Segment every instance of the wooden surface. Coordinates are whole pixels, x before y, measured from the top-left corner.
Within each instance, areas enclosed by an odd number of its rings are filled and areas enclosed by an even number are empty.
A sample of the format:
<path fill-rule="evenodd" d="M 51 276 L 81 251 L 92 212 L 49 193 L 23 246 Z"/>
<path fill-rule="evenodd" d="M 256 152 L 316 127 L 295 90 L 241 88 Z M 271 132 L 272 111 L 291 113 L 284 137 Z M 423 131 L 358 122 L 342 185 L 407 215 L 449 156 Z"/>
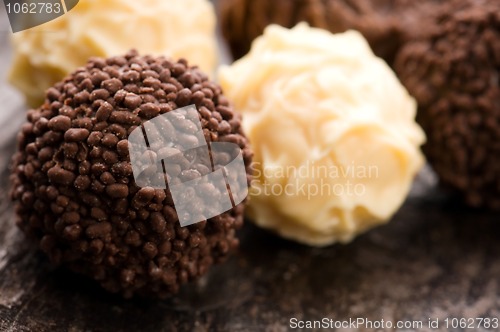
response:
<path fill-rule="evenodd" d="M 8 161 L 14 148 L 14 137 L 24 115 L 21 99 L 5 82 L 5 74 L 10 58 L 7 42 L 10 35 L 4 19 L 0 16 L 0 226 L 0 331 L 72 332 L 97 331 L 287 331 L 291 317 L 312 320 L 327 317 L 338 320 L 362 317 L 373 320 L 420 320 L 427 322 L 428 318 L 465 317 L 500 317 L 500 259 L 500 215 L 465 208 L 438 190 L 432 174 L 428 169 L 420 175 L 408 200 L 390 224 L 367 233 L 348 245 L 336 245 L 322 249 L 309 248 L 280 239 L 247 223 L 241 232 L 242 244 L 240 250 L 225 264 L 212 269 L 209 275 L 195 284 L 187 285 L 176 298 L 166 301 L 126 300 L 107 294 L 92 282 L 63 270 L 53 268 L 13 225 L 13 210 L 7 197 L 8 183 Z"/>

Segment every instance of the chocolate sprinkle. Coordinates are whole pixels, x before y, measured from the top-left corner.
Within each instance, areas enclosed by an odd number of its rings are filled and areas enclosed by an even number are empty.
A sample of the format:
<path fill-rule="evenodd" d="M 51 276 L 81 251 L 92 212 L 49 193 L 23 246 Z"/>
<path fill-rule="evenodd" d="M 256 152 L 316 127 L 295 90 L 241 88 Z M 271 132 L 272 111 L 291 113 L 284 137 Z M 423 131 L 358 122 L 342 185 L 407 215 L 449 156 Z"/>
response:
<path fill-rule="evenodd" d="M 180 285 L 201 276 L 215 263 L 221 262 L 239 244 L 234 232 L 243 224 L 243 203 L 216 217 L 185 227 L 180 226 L 169 190 L 137 187 L 132 174 L 127 137 L 136 128 L 149 119 L 185 105 L 195 104 L 199 112 L 204 135 L 212 141 L 234 141 L 241 147 L 249 181 L 252 154 L 247 141 L 241 130 L 239 114 L 233 113 L 219 86 L 209 81 L 206 75 L 195 67 L 189 67 L 184 59 L 175 63 L 164 57 L 140 56 L 134 50 L 125 55 L 104 59 L 91 59 L 87 64 L 47 91 L 45 103 L 38 109 L 29 111 L 18 140 L 18 150 L 13 159 L 12 185 L 11 196 L 15 203 L 19 227 L 39 241 L 41 248 L 55 264 L 62 264 L 74 271 L 90 276 L 108 290 L 130 298 L 135 295 L 165 297 L 178 291 Z M 192 176 L 194 170 L 184 176 Z"/>
<path fill-rule="evenodd" d="M 427 33 L 404 47 L 396 59 L 396 69 L 403 83 L 417 100 L 419 105 L 417 120 L 426 132 L 429 140 L 423 149 L 430 163 L 445 185 L 463 194 L 466 202 L 472 206 L 500 209 L 500 6 L 498 1 L 470 1 L 454 1 L 444 5 L 437 14 L 437 19 Z"/>

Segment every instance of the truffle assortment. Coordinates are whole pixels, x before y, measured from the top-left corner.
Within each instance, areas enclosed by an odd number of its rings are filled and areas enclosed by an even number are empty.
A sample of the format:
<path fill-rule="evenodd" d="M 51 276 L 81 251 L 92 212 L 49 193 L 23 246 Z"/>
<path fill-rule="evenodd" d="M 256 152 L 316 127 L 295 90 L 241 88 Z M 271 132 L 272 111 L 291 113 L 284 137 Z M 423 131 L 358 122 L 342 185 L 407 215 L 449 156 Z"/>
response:
<path fill-rule="evenodd" d="M 400 0 L 351 0 L 300 1 L 284 0 L 271 2 L 263 0 L 221 0 L 220 10 L 223 32 L 236 59 L 247 53 L 253 40 L 262 33 L 268 24 L 276 23 L 288 28 L 300 21 L 334 32 L 355 29 L 363 34 L 376 54 L 394 68 L 402 82 L 416 99 L 419 106 L 417 120 L 428 136 L 428 142 L 423 148 L 426 155 L 444 185 L 462 194 L 467 204 L 474 207 L 487 207 L 500 210 L 499 111 L 499 50 L 500 44 L 499 25 L 500 5 L 499 1 L 477 0 L 428 0 L 422 1 Z"/>
<path fill-rule="evenodd" d="M 141 56 L 133 50 L 124 56 L 95 58 L 46 91 L 44 104 L 30 111 L 19 135 L 18 150 L 13 159 L 11 197 L 14 201 L 20 228 L 39 242 L 41 248 L 52 261 L 93 278 L 108 290 L 129 297 L 135 295 L 165 297 L 178 291 L 180 285 L 204 275 L 213 264 L 223 261 L 238 244 L 235 232 L 243 224 L 244 202 L 217 216 L 182 228 L 169 190 L 138 184 L 134 178 L 128 138 L 134 131 L 156 116 L 195 104 L 206 142 L 233 143 L 240 147 L 249 184 L 252 154 L 238 114 L 234 112 L 219 86 L 209 80 L 205 74 L 182 59 L 176 62 L 164 57 Z M 355 197 L 336 194 L 332 196 L 292 194 L 255 196 L 249 212 L 258 224 L 303 243 L 322 246 L 338 241 L 347 242 L 373 226 L 388 221 L 407 196 L 413 177 L 424 162 L 419 149 L 425 137 L 414 121 L 415 103 L 386 65 L 373 55 L 362 36 L 353 31 L 332 37 L 329 33 L 300 25 L 291 30 L 273 26 L 255 43 L 247 57 L 220 72 L 221 81 L 238 109 L 246 115 L 245 128 L 254 142 L 260 175 L 254 189 L 269 183 L 291 183 L 295 175 L 280 180 L 259 167 L 300 167 L 312 161 L 342 168 L 356 159 L 361 166 L 378 165 L 383 175 L 360 182 L 368 191 Z M 355 29 L 360 31 L 376 54 L 394 67 L 402 82 L 418 102 L 417 120 L 429 138 L 423 149 L 443 183 L 462 194 L 469 205 L 500 209 L 500 2 L 482 0 L 376 0 L 273 1 L 263 0 L 220 0 L 222 30 L 236 59 L 246 55 L 253 40 L 272 22 L 290 28 L 301 20 L 334 33 Z M 60 34 L 19 34 L 15 42 L 17 52 L 11 78 L 33 104 L 38 104 L 41 91 L 92 55 L 90 47 L 100 41 L 104 57 L 129 44 L 128 33 L 117 42 L 114 29 L 101 39 L 102 22 L 114 21 L 114 27 L 123 25 L 105 11 L 96 11 L 82 4 L 79 19 L 73 46 Z M 190 36 L 171 40 L 164 45 L 139 33 L 132 41 L 154 53 L 184 54 L 196 49 L 196 58 L 210 68 L 214 63 L 215 40 L 210 32 L 215 24 L 211 5 L 205 0 L 175 1 L 177 11 L 184 12 L 185 6 L 197 8 L 199 17 L 187 25 L 155 16 Z M 178 164 L 169 165 L 176 183 L 200 178 L 210 173 L 205 161 L 177 158 Z M 142 27 L 145 20 L 150 23 L 150 12 L 126 5 L 122 15 L 137 18 L 133 26 Z M 215 200 L 221 194 L 208 185 L 202 196 Z M 216 154 L 211 163 L 225 164 L 233 155 Z M 155 2 L 165 13 L 173 13 L 170 3 Z M 52 46 L 70 45 L 74 56 L 67 57 L 67 49 Z M 298 179 L 307 184 L 322 185 L 314 179 Z M 33 86 L 33 69 L 38 73 Z M 93 6 L 107 4 L 93 0 Z M 203 39 L 192 34 L 194 28 Z M 305 113 L 314 105 L 314 112 Z"/>
<path fill-rule="evenodd" d="M 444 184 L 462 193 L 467 203 L 472 206 L 500 209 L 500 10 L 500 3 L 495 1 L 463 1 L 453 3 L 442 7 L 432 28 L 425 34 L 406 45 L 399 54 L 396 63 L 396 69 L 402 81 L 416 98 L 419 106 L 418 120 L 428 135 L 428 143 L 423 147 L 430 163 Z"/>
<path fill-rule="evenodd" d="M 137 186 L 133 178 L 127 138 L 133 130 L 149 119 L 186 105 L 195 104 L 198 110 L 205 138 L 212 142 L 230 142 L 239 144 L 248 174 L 252 154 L 240 126 L 240 117 L 233 112 L 219 86 L 208 80 L 206 75 L 195 67 L 189 67 L 185 59 L 173 62 L 163 57 L 140 56 L 134 51 L 125 55 L 105 59 L 95 58 L 47 91 L 45 102 L 40 108 L 30 111 L 19 135 L 18 151 L 14 157 L 11 195 L 14 201 L 20 227 L 39 241 L 41 247 L 54 263 L 66 265 L 72 270 L 90 276 L 111 292 L 119 292 L 128 297 L 138 294 L 164 297 L 176 292 L 180 285 L 205 274 L 210 266 L 223 260 L 239 244 L 234 232 L 243 224 L 243 203 L 220 215 L 186 227 L 181 227 L 169 190 Z M 199 177 L 200 173 L 194 164 L 184 163 L 181 176 Z"/>

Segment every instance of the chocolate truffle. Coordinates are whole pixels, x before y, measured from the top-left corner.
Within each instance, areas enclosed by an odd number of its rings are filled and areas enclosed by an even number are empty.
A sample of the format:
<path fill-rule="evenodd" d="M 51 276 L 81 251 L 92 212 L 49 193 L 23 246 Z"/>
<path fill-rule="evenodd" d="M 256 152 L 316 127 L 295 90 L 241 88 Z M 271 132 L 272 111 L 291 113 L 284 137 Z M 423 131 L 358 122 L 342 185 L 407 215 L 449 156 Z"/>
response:
<path fill-rule="evenodd" d="M 430 163 L 439 176 L 443 184 L 461 193 L 468 204 L 475 207 L 488 207 L 500 210 L 500 87 L 499 83 L 500 65 L 500 3 L 496 1 L 462 1 L 460 5 L 443 5 L 428 33 L 409 43 L 402 49 L 396 60 L 396 69 L 402 81 L 417 100 L 419 107 L 417 119 L 427 133 L 428 141 L 423 149 Z"/>
<path fill-rule="evenodd" d="M 123 54 L 132 48 L 146 54 L 166 55 L 176 58 L 184 58 L 195 64 L 211 76 L 217 64 L 217 46 L 215 33 L 216 21 L 215 11 L 211 2 L 207 0 L 85 0 L 79 2 L 71 11 L 54 20 L 28 30 L 15 33 L 12 40 L 14 55 L 9 81 L 24 94 L 30 107 L 39 107 L 43 101 L 46 90 L 72 72 L 79 66 L 83 66 L 90 57 L 108 57 Z"/>
<path fill-rule="evenodd" d="M 338 242 L 349 242 L 358 235 L 378 225 L 388 222 L 405 200 L 415 176 L 425 162 L 419 146 L 426 140 L 423 131 L 415 122 L 416 103 L 384 61 L 374 55 L 363 36 L 355 31 L 336 34 L 301 23 L 290 30 L 273 24 L 253 44 L 250 52 L 230 66 L 223 66 L 219 72 L 220 84 L 238 112 L 243 113 L 243 127 L 251 142 L 255 155 L 253 166 L 255 171 L 250 192 L 251 199 L 247 210 L 251 220 L 288 238 L 314 246 L 323 246 Z"/>
<path fill-rule="evenodd" d="M 424 28 L 421 17 L 432 15 L 434 6 L 443 0 L 426 0 L 422 1 L 406 0 L 335 0 L 313 1 L 283 0 L 274 1 L 264 0 L 220 0 L 220 11 L 222 32 L 229 43 L 233 55 L 237 60 L 249 51 L 251 42 L 263 32 L 265 27 L 270 24 L 276 24 L 289 28 L 304 20 L 312 26 L 322 28 L 334 33 L 343 32 L 350 29 L 358 30 L 367 39 L 375 54 L 383 58 L 391 65 L 397 50 L 408 37 Z"/>
<path fill-rule="evenodd" d="M 127 136 L 148 120 L 187 105 L 196 104 L 206 141 L 237 143 L 242 150 L 245 168 L 249 174 L 251 152 L 240 126 L 240 117 L 235 114 L 218 86 L 212 82 L 196 67 L 189 67 L 184 59 L 174 62 L 164 57 L 142 56 L 133 51 L 125 55 L 105 59 L 95 58 L 47 91 L 45 102 L 40 108 L 30 111 L 19 135 L 18 150 L 14 157 L 11 196 L 15 203 L 19 226 L 38 240 L 41 248 L 54 263 L 64 265 L 75 271 L 89 276 L 97 281 L 107 290 L 121 293 L 126 297 L 137 295 L 164 297 L 176 292 L 180 285 L 203 275 L 213 263 L 221 262 L 238 243 L 235 232 L 243 223 L 243 205 L 239 204 L 221 215 L 184 227 L 180 226 L 170 191 L 138 186 L 134 179 Z M 195 163 L 187 163 L 178 172 L 194 177 L 202 172 Z"/>

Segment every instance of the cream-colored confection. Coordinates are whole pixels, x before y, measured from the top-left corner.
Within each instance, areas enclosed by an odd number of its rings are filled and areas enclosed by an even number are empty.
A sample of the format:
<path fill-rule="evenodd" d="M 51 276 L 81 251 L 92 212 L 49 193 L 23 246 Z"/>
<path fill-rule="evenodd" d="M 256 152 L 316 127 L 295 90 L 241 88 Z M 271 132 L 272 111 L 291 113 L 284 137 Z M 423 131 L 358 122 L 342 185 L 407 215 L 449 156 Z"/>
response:
<path fill-rule="evenodd" d="M 124 54 L 133 47 L 143 54 L 164 55 L 179 58 L 186 58 L 191 65 L 197 65 L 208 74 L 212 74 L 217 64 L 217 51 L 215 33 L 216 20 L 213 5 L 207 0 L 80 0 L 75 8 L 59 18 L 37 27 L 15 34 L 13 39 L 14 51 L 14 61 L 9 80 L 25 94 L 29 104 L 35 108 L 41 103 L 46 89 L 80 66 L 84 65 L 91 56 L 107 57 Z"/>
<path fill-rule="evenodd" d="M 416 104 L 385 62 L 374 55 L 362 35 L 354 31 L 334 35 L 326 31 L 300 24 L 291 30 L 272 25 L 253 43 L 251 52 L 231 66 L 222 67 L 219 72 L 219 80 L 227 97 L 234 103 L 235 109 L 243 114 L 243 127 L 251 142 L 254 152 L 255 177 L 252 184 L 248 214 L 258 225 L 275 231 L 285 237 L 312 245 L 322 246 L 334 243 L 351 241 L 355 236 L 377 225 L 387 222 L 403 203 L 410 189 L 414 177 L 425 162 L 419 147 L 425 142 L 424 133 L 415 121 Z"/>

